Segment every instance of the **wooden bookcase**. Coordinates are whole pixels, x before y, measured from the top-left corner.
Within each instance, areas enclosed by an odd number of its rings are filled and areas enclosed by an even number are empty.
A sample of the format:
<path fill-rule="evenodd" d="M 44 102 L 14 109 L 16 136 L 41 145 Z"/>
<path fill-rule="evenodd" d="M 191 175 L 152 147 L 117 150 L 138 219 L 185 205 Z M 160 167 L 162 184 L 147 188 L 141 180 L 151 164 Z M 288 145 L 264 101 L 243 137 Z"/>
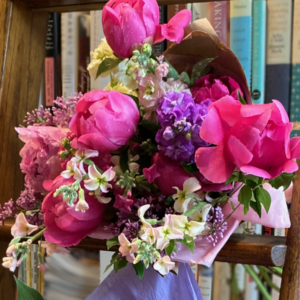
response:
<path fill-rule="evenodd" d="M 38 99 L 43 69 L 48 16 L 49 12 L 87 11 L 101 9 L 106 1 L 91 0 L 0 0 L 0 66 L 1 70 L 0 77 L 0 204 L 4 203 L 11 198 L 17 199 L 23 187 L 23 175 L 20 171 L 19 165 L 20 161 L 19 152 L 23 144 L 18 138 L 14 128 L 21 124 L 27 111 L 31 111 L 38 106 Z M 300 204 L 300 171 L 298 171 L 293 196 L 293 202 L 291 212 L 291 218 L 292 226 L 289 231 L 287 239 L 280 237 L 273 237 L 233 235 L 218 255 L 217 260 L 222 261 L 273 266 L 274 265 L 280 266 L 284 264 L 283 279 L 280 300 L 300 300 L 300 232 L 299 228 Z M 0 300 L 12 300 L 15 296 L 15 286 L 12 274 L 1 266 L 0 271 Z M 0 257 L 4 257 L 7 246 L 7 242 L 11 239 L 10 232 L 10 226 L 0 226 Z M 105 249 L 105 242 L 88 238 L 81 242 L 78 246 L 85 249 Z M 164 5 L 195 2 L 213 2 L 202 0 L 158 0 L 159 4 Z"/>

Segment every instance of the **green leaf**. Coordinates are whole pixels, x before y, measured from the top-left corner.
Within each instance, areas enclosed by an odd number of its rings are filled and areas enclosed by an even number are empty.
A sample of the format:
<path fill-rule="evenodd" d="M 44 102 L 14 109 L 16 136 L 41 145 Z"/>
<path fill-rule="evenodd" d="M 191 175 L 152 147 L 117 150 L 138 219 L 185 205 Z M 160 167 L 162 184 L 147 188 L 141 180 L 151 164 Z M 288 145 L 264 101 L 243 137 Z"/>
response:
<path fill-rule="evenodd" d="M 171 257 L 173 250 L 174 252 L 174 248 L 176 248 L 176 244 L 175 240 L 170 240 L 169 243 L 165 248 L 165 250 L 169 257 L 170 255 Z"/>
<path fill-rule="evenodd" d="M 253 189 L 254 188 L 257 186 L 257 183 L 254 181 L 250 179 L 247 179 L 246 181 L 246 185 L 247 185 L 251 188 Z"/>
<path fill-rule="evenodd" d="M 246 105 L 247 103 L 246 102 L 241 95 L 239 90 L 238 89 L 238 93 L 239 101 L 242 103 L 240 104 Z"/>
<path fill-rule="evenodd" d="M 116 236 L 112 238 L 108 240 L 107 240 L 106 244 L 107 246 L 107 250 L 108 250 L 112 247 L 116 245 L 119 245 L 118 236 Z"/>
<path fill-rule="evenodd" d="M 175 202 L 173 198 L 171 197 L 173 196 L 168 196 L 168 197 L 165 202 L 166 206 L 172 206 L 174 205 L 170 205 L 173 204 Z"/>
<path fill-rule="evenodd" d="M 257 200 L 263 205 L 267 213 L 269 213 L 268 212 L 270 208 L 271 202 L 271 198 L 269 192 L 264 189 L 265 188 L 260 187 L 258 188 L 256 188 L 254 192 L 255 198 Z"/>
<path fill-rule="evenodd" d="M 84 159 L 83 162 L 88 165 L 94 165 L 94 162 L 88 159 Z"/>
<path fill-rule="evenodd" d="M 259 216 L 261 219 L 261 204 L 259 200 L 260 199 L 256 199 L 255 203 L 254 201 L 249 202 L 251 203 L 250 204 L 251 207 Z"/>
<path fill-rule="evenodd" d="M 253 194 L 251 189 L 248 185 L 244 185 L 241 189 L 239 194 L 238 196 L 238 200 L 243 206 L 244 204 L 244 214 L 246 215 L 249 210 L 249 208 L 251 200 Z"/>
<path fill-rule="evenodd" d="M 26 284 L 19 280 L 14 276 L 15 281 L 16 281 L 18 297 L 18 300 L 44 300 L 44 299 L 38 291 L 26 285 Z"/>
<path fill-rule="evenodd" d="M 107 58 L 103 60 L 99 66 L 97 71 L 96 78 L 98 77 L 105 72 L 109 71 L 113 69 L 118 66 L 118 64 L 124 59 L 118 58 Z"/>
<path fill-rule="evenodd" d="M 158 62 L 158 60 L 154 53 L 152 51 L 150 58 L 151 58 L 157 62 Z"/>
<path fill-rule="evenodd" d="M 114 263 L 114 270 L 116 273 L 121 269 L 125 267 L 126 267 L 126 266 L 128 262 L 125 257 L 121 259 L 120 258 L 118 254 L 118 258 Z"/>
<path fill-rule="evenodd" d="M 277 177 L 273 179 L 269 180 L 269 182 L 273 188 L 279 189 L 282 185 L 285 191 L 290 185 L 292 181 L 295 176 L 293 173 L 283 173 Z"/>
<path fill-rule="evenodd" d="M 174 78 L 175 80 L 178 79 L 178 73 L 175 69 L 169 62 L 166 58 L 164 58 L 164 62 L 168 63 L 169 67 L 169 71 L 167 75 L 167 78 Z"/>
<path fill-rule="evenodd" d="M 142 261 L 137 262 L 139 263 L 133 264 L 133 268 L 134 267 L 137 277 L 138 276 L 141 281 L 142 281 L 142 280 L 144 273 L 144 265 Z"/>
<path fill-rule="evenodd" d="M 128 169 L 129 171 L 128 160 L 128 148 L 126 148 L 120 155 L 120 167 L 124 174 Z"/>
<path fill-rule="evenodd" d="M 234 205 L 232 201 L 230 201 L 231 206 L 232 210 L 236 210 L 235 209 Z"/>
<path fill-rule="evenodd" d="M 208 64 L 212 62 L 215 58 L 206 58 L 202 60 L 201 61 L 196 63 L 193 67 L 191 77 L 190 86 L 192 86 L 195 84 L 196 80 L 206 75 L 206 71 Z"/>
<path fill-rule="evenodd" d="M 21 239 L 21 237 L 14 237 L 16 238 L 12 239 L 9 245 L 9 246 L 17 244 Z"/>
<path fill-rule="evenodd" d="M 246 181 L 249 180 L 251 180 L 258 184 L 260 184 L 262 182 L 262 178 L 251 174 L 243 176 L 245 177 Z"/>
<path fill-rule="evenodd" d="M 194 174 L 199 172 L 199 169 L 198 169 L 196 164 L 194 163 L 182 163 L 182 165 L 185 171 L 186 171 L 191 174 Z"/>
<path fill-rule="evenodd" d="M 197 211 L 207 204 L 206 202 L 200 202 L 198 201 L 197 205 L 193 207 L 193 208 L 186 211 L 183 215 L 188 217 L 193 214 L 193 213 Z"/>
<path fill-rule="evenodd" d="M 183 244 L 193 253 L 193 249 L 195 246 L 194 238 L 189 235 L 185 234 L 184 235 L 184 239 L 180 240 L 176 240 L 179 242 Z"/>
<path fill-rule="evenodd" d="M 179 79 L 183 81 L 185 84 L 190 85 L 191 81 L 189 76 L 186 72 L 182 72 L 179 76 Z"/>
<path fill-rule="evenodd" d="M 143 119 L 140 123 L 141 126 L 147 128 L 150 132 L 154 134 L 154 137 L 157 133 L 157 131 L 162 127 L 157 123 L 155 123 L 145 119 Z"/>
<path fill-rule="evenodd" d="M 233 182 L 240 182 L 245 183 L 246 180 L 245 177 L 243 173 L 239 171 L 235 171 L 225 183 L 225 185 L 227 185 Z"/>
<path fill-rule="evenodd" d="M 119 253 L 117 252 L 115 253 L 114 253 L 111 259 L 110 263 L 106 268 L 104 272 L 105 273 L 110 267 L 114 265 L 114 264 L 117 260 L 118 258 L 119 260 Z"/>

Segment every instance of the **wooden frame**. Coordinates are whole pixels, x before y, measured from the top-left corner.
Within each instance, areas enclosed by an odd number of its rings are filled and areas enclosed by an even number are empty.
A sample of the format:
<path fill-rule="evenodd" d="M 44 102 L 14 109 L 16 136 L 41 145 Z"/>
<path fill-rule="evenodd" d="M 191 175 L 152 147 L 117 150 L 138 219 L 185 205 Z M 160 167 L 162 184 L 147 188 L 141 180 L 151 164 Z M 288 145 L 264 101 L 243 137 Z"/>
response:
<path fill-rule="evenodd" d="M 92 0 L 0 0 L 0 110 L 0 204 L 12 198 L 16 199 L 23 187 L 23 177 L 19 168 L 20 159 L 18 153 L 22 145 L 13 128 L 22 123 L 25 113 L 37 107 L 41 80 L 43 73 L 43 66 L 48 15 L 49 11 L 63 12 L 101 9 L 106 1 Z M 286 254 L 280 300 L 300 300 L 300 226 L 299 222 L 300 210 L 300 171 L 298 171 L 294 186 L 291 214 L 292 226 L 289 231 L 286 243 L 284 238 L 272 237 L 243 236 L 233 235 L 218 255 L 217 260 L 222 261 L 267 265 L 282 265 Z M 15 286 L 12 275 L 9 271 L 0 267 L 0 300 L 12 300 L 15 296 Z M 5 252 L 10 235 L 10 227 L 0 227 L 0 256 L 5 256 Z M 104 249 L 105 245 L 103 242 L 86 238 L 78 246 L 85 249 Z M 192 2 L 211 2 L 202 0 L 157 0 L 162 5 Z"/>

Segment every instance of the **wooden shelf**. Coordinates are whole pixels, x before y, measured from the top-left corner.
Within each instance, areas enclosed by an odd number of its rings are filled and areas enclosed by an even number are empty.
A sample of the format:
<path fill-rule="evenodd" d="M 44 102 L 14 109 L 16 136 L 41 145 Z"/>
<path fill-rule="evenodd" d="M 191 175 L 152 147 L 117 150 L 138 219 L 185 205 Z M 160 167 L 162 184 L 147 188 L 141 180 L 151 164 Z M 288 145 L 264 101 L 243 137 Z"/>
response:
<path fill-rule="evenodd" d="M 102 9 L 104 5 L 107 1 L 103 0 L 21 0 L 30 5 L 32 11 L 40 11 L 61 12 L 84 11 L 97 10 Z M 163 5 L 180 4 L 198 2 L 196 3 L 205 2 L 212 2 L 216 0 L 158 0 L 158 5 Z M 227 1 L 225 0 L 218 0 L 221 1 Z"/>
<path fill-rule="evenodd" d="M 224 262 L 260 265 L 267 266 L 282 266 L 284 265 L 286 250 L 286 238 L 284 237 L 251 235 L 239 234 L 233 234 L 231 237 L 216 257 L 216 261 Z M 88 250 L 107 250 L 106 241 L 102 240 L 94 239 L 88 237 L 84 239 L 75 247 Z M 1 241 L 9 242 L 12 238 L 10 230 L 12 225 L 8 225 L 4 226 L 0 226 L 0 237 Z M 113 247 L 111 251 L 117 251 L 119 247 Z"/>

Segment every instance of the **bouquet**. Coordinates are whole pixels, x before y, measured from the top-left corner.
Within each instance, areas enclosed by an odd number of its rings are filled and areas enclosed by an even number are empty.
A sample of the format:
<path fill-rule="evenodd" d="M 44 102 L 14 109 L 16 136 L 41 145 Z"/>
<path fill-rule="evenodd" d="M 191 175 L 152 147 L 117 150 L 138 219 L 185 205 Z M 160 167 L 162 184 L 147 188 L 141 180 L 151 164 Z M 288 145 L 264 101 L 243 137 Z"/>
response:
<path fill-rule="evenodd" d="M 275 99 L 271 104 L 253 105 L 242 68 L 234 54 L 220 42 L 207 20 L 200 20 L 190 24 L 191 14 L 188 10 L 179 11 L 167 24 L 159 25 L 159 10 L 155 0 L 111 0 L 104 7 L 102 20 L 105 37 L 97 49 L 91 53 L 93 59 L 88 68 L 92 77 L 110 76 L 110 82 L 104 89 L 75 94 L 67 99 L 58 98 L 52 110 L 41 107 L 26 115 L 24 127 L 16 128 L 20 138 L 25 144 L 20 153 L 22 160 L 20 167 L 25 176 L 25 189 L 16 201 L 10 200 L 1 209 L 1 219 L 11 216 L 16 218 L 11 230 L 13 238 L 7 250 L 7 257 L 3 258 L 3 266 L 13 271 L 27 257 L 30 243 L 40 239 L 40 246 L 46 248 L 48 254 L 67 251 L 66 247 L 75 246 L 86 236 L 107 239 L 108 249 L 117 245 L 120 251 L 113 255 L 111 264 L 116 272 L 130 263 L 141 279 L 145 269 L 151 267 L 163 276 L 176 271 L 177 262 L 194 262 L 209 266 L 219 251 L 242 220 L 279 228 L 289 227 L 290 223 L 283 190 L 288 188 L 298 167 L 295 158 L 300 158 L 300 138 L 289 138 L 293 126 L 281 103 Z M 152 52 L 152 45 L 165 39 L 175 42 L 162 56 L 156 57 Z"/>

